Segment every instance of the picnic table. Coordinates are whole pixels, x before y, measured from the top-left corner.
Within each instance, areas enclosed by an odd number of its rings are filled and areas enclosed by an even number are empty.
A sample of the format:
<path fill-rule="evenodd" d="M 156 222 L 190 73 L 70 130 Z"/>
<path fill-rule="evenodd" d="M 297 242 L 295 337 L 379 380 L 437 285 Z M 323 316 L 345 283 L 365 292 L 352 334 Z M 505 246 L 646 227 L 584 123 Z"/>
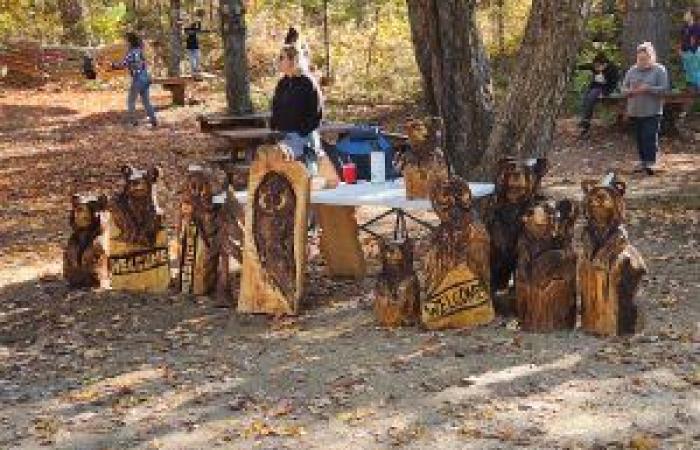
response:
<path fill-rule="evenodd" d="M 700 93 L 688 91 L 683 92 L 668 92 L 663 95 L 664 103 L 669 113 L 665 117 L 669 119 L 668 128 L 674 131 L 678 132 L 678 125 L 674 113 L 681 112 L 689 112 L 694 102 L 700 98 Z M 616 113 L 616 122 L 617 126 L 622 127 L 627 119 L 626 113 L 627 97 L 620 93 L 614 93 L 608 96 L 604 96 L 600 98 L 602 105 L 607 105 L 614 109 Z"/>
<path fill-rule="evenodd" d="M 209 133 L 214 131 L 229 130 L 241 128 L 252 128 L 254 127 L 269 128 L 271 116 L 270 112 L 255 113 L 240 115 L 234 115 L 222 113 L 203 114 L 196 117 L 200 125 L 200 131 Z"/>
<path fill-rule="evenodd" d="M 152 84 L 158 84 L 163 86 L 163 88 L 170 91 L 172 95 L 172 105 L 184 106 L 186 98 L 186 88 L 188 84 L 202 81 L 206 78 L 214 78 L 214 76 L 209 74 L 199 74 L 195 76 L 184 76 L 174 77 L 156 78 L 152 79 Z"/>
<path fill-rule="evenodd" d="M 432 229 L 432 225 L 416 217 L 413 212 L 425 212 L 432 211 L 432 203 L 427 199 L 407 199 L 403 179 L 398 179 L 382 183 L 360 182 L 353 184 L 341 183 L 333 189 L 312 190 L 309 201 L 317 214 L 321 231 L 321 252 L 326 263 L 327 272 L 330 276 L 360 278 L 365 277 L 366 269 L 364 255 L 359 239 L 359 232 L 362 231 L 378 238 L 382 237 L 370 228 L 381 220 L 393 215 L 398 223 L 406 218 L 410 219 L 425 227 Z M 384 207 L 386 211 L 361 224 L 357 223 L 356 212 L 357 207 Z M 482 199 L 494 193 L 496 187 L 491 183 L 469 183 L 474 199 Z M 247 203 L 248 191 L 235 191 L 235 198 L 242 204 Z"/>

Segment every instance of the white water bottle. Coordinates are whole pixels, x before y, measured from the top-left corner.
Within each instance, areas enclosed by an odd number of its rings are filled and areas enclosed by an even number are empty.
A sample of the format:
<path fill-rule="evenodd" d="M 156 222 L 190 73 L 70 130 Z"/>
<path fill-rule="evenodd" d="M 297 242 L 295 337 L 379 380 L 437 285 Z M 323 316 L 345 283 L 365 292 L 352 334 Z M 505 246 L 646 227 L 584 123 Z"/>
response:
<path fill-rule="evenodd" d="M 372 183 L 381 183 L 385 182 L 386 178 L 385 167 L 386 162 L 385 159 L 385 153 L 376 148 L 370 153 L 370 178 Z"/>

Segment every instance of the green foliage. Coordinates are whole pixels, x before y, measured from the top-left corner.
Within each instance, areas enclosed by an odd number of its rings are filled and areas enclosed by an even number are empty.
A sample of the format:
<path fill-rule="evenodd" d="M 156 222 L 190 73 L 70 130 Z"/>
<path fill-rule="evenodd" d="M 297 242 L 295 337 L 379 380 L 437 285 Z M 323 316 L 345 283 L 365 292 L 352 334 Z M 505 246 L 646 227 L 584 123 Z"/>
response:
<path fill-rule="evenodd" d="M 88 28 L 94 40 L 101 43 L 107 43 L 115 41 L 121 36 L 123 29 L 123 23 L 126 17 L 126 7 L 124 3 L 120 3 L 114 6 L 104 6 L 102 5 L 94 7 L 88 21 Z"/>

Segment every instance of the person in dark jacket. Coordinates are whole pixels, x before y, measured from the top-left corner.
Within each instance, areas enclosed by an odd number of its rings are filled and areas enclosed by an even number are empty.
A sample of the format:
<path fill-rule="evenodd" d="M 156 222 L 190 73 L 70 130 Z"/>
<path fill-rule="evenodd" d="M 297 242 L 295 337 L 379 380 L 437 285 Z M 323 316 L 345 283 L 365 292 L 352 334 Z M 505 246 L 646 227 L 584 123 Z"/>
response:
<path fill-rule="evenodd" d="M 323 104 L 321 92 L 316 82 L 308 72 L 307 54 L 305 48 L 299 44 L 299 34 L 294 28 L 290 28 L 283 47 L 280 53 L 279 63 L 282 76 L 275 89 L 272 101 L 271 129 L 281 132 L 284 136 L 282 142 L 289 151 L 291 157 L 304 162 L 313 174 L 316 170 L 318 157 L 323 156 L 318 131 L 323 115 Z"/>
<path fill-rule="evenodd" d="M 198 37 L 198 33 L 202 32 L 201 22 L 195 21 L 185 28 L 184 31 L 186 35 L 186 48 L 188 55 L 192 74 L 196 76 L 199 72 L 199 67 L 201 56 L 201 54 Z"/>
<path fill-rule="evenodd" d="M 599 52 L 594 58 L 591 64 L 580 65 L 578 69 L 589 70 L 592 72 L 592 77 L 582 101 L 582 110 L 580 124 L 582 138 L 587 136 L 590 130 L 590 122 L 595 107 L 601 97 L 610 95 L 616 89 L 619 79 L 619 72 L 617 67 L 608 58 L 603 52 Z"/>

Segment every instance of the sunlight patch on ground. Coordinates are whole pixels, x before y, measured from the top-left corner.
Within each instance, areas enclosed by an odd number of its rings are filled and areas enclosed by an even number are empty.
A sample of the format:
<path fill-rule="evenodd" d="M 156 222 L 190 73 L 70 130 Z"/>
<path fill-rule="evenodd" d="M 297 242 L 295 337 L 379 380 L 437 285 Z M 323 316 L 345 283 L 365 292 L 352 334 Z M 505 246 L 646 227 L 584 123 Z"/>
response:
<path fill-rule="evenodd" d="M 0 262 L 0 289 L 13 284 L 26 282 L 39 279 L 51 275 L 60 275 L 62 272 L 62 263 L 58 261 L 34 261 L 30 263 L 16 264 L 5 266 Z"/>

